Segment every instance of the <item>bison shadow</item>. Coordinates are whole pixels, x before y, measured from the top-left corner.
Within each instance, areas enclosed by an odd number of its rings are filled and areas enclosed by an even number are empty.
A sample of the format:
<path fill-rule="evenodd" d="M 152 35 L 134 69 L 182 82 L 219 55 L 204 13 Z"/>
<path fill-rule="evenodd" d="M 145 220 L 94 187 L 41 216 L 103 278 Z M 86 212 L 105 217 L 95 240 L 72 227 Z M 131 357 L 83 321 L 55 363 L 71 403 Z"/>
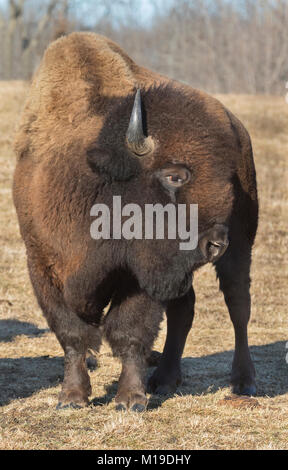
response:
<path fill-rule="evenodd" d="M 230 372 L 233 356 L 232 350 L 199 357 L 184 357 L 181 362 L 182 367 L 183 383 L 178 389 L 176 394 L 164 396 L 151 395 L 149 400 L 148 409 L 158 408 L 168 399 L 176 395 L 184 396 L 187 395 L 201 395 L 215 392 L 218 390 L 229 386 L 230 376 Z M 286 356 L 288 352 L 286 341 L 279 341 L 277 342 L 260 346 L 251 346 L 250 349 L 255 366 L 257 375 L 257 396 L 263 396 L 274 397 L 288 393 L 288 365 L 286 361 Z M 106 394 L 100 397 L 96 397 L 92 400 L 93 406 L 102 405 L 110 403 L 116 395 L 117 389 L 117 381 L 105 386 Z M 154 368 L 150 368 L 147 375 L 147 379 L 152 373 Z"/>
<path fill-rule="evenodd" d="M 40 336 L 44 334 L 50 330 L 48 329 L 40 329 L 35 325 L 31 323 L 19 321 L 15 319 L 6 319 L 4 320 L 0 320 L 0 342 L 9 342 L 13 340 L 17 336 L 21 335 L 25 335 L 32 338 L 36 336 Z"/>
<path fill-rule="evenodd" d="M 41 357 L 0 358 L 0 405 L 5 405 L 17 398 L 27 398 L 41 389 L 54 387 L 60 384 L 63 379 L 63 372 L 64 362 L 62 357 L 41 356 Z M 176 395 L 201 395 L 215 392 L 229 384 L 230 368 L 233 356 L 233 351 L 226 351 L 200 357 L 186 357 L 182 358 L 183 382 Z M 286 361 L 287 344 L 284 340 L 261 346 L 254 346 L 250 348 L 257 374 L 258 396 L 265 396 L 274 397 L 288 393 L 288 365 Z M 94 406 L 100 406 L 110 403 L 115 397 L 117 390 L 117 380 L 105 386 L 105 394 L 99 397 L 94 397 L 91 402 Z M 153 394 L 149 401 L 148 410 L 160 407 L 170 396 L 161 397 Z M 151 374 L 154 369 L 150 367 L 147 377 Z M 101 374 L 101 369 L 96 372 Z"/>
<path fill-rule="evenodd" d="M 52 358 L 48 356 L 40 357 L 2 358 L 0 358 L 0 406 L 7 404 L 14 399 L 28 397 L 42 388 L 48 388 L 57 385 L 63 378 L 63 367 L 64 363 L 63 358 L 58 357 Z M 13 319 L 0 320 L 0 342 L 7 343 L 13 341 L 16 336 L 23 335 L 32 338 L 39 337 L 50 331 L 48 328 L 42 330 L 32 323 L 20 321 Z"/>
<path fill-rule="evenodd" d="M 234 351 L 232 350 L 200 357 L 184 357 L 181 362 L 182 368 L 183 382 L 177 391 L 177 395 L 201 395 L 215 392 L 218 390 L 229 386 L 231 365 Z M 271 397 L 282 395 L 288 392 L 288 344 L 284 341 L 279 341 L 270 344 L 258 346 L 251 346 L 250 351 L 256 370 L 257 396 L 262 397 L 266 396 Z M 151 400 L 151 408 L 157 407 L 172 396 L 161 397 L 154 395 Z"/>
<path fill-rule="evenodd" d="M 63 358 L 59 357 L 40 356 L 40 357 L 0 358 L 0 406 L 3 406 L 16 399 L 28 397 L 44 388 L 56 387 L 63 379 L 63 371 L 64 363 Z"/>

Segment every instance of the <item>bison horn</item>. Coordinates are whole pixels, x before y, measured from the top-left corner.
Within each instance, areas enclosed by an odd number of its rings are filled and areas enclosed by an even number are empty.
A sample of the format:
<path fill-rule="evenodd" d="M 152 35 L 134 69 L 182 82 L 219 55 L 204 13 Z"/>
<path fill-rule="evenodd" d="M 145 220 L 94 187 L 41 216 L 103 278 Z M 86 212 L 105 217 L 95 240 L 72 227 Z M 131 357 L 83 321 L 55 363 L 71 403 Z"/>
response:
<path fill-rule="evenodd" d="M 138 156 L 142 156 L 148 153 L 152 150 L 152 139 L 144 135 L 143 129 L 143 125 L 141 103 L 141 98 L 140 89 L 138 89 L 136 94 L 128 128 L 126 135 L 127 143 L 128 148 L 135 154 Z"/>

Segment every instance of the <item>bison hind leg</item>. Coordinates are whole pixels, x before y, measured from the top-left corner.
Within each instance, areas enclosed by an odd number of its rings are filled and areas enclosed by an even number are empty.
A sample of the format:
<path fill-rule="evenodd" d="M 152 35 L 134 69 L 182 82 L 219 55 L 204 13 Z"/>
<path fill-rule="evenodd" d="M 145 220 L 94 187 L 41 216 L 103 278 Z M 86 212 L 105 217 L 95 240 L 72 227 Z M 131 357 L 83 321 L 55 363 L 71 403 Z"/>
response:
<path fill-rule="evenodd" d="M 150 367 L 157 367 L 160 363 L 160 362 L 162 355 L 163 354 L 158 351 L 154 350 L 152 350 L 147 358 L 147 366 Z"/>
<path fill-rule="evenodd" d="M 96 354 L 97 351 L 94 352 L 93 350 L 89 349 L 86 355 L 86 365 L 89 371 L 91 371 L 91 372 L 96 370 L 98 366 Z"/>
<path fill-rule="evenodd" d="M 224 295 L 225 301 L 229 311 L 230 317 L 234 327 L 235 339 L 235 348 L 232 366 L 231 383 L 233 393 L 240 395 L 247 395 L 252 396 L 256 394 L 255 369 L 251 357 L 248 345 L 248 334 L 247 329 L 250 316 L 251 301 L 250 298 L 250 277 L 251 247 L 244 238 L 236 240 L 236 249 L 233 238 L 231 241 L 228 250 L 216 264 L 216 269 L 220 284 L 220 288 Z M 237 249 L 240 245 L 241 251 Z"/>

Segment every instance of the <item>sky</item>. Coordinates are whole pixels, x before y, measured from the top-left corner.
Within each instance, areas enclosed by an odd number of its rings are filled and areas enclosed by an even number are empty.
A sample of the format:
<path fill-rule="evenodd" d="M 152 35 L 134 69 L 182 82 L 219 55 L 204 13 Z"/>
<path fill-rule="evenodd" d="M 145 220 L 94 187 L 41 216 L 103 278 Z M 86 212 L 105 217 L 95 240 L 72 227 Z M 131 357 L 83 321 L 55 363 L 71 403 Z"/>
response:
<path fill-rule="evenodd" d="M 129 16 L 127 16 L 127 9 L 120 5 L 129 3 L 129 0 L 103 0 L 103 2 L 109 5 L 109 19 L 113 21 L 115 26 L 120 22 L 125 24 L 126 21 L 130 25 L 132 21 L 142 26 L 148 24 L 150 26 L 153 19 L 154 13 L 160 14 L 166 12 L 173 4 L 177 6 L 177 0 L 131 0 L 133 7 Z M 105 8 L 101 7 L 101 0 L 69 0 L 71 3 L 72 10 L 80 22 L 88 27 L 93 27 L 105 13 Z M 39 16 L 42 16 L 43 5 L 51 0 L 25 0 L 29 12 L 29 6 L 34 10 L 32 12 L 39 11 Z M 10 1 L 8 0 L 0 0 L 0 9 L 5 9 Z M 241 0 L 225 0 L 228 2 L 234 3 L 241 8 Z M 215 7 L 214 1 L 210 0 L 205 0 L 206 4 Z M 38 10 L 34 7 L 39 5 Z"/>
<path fill-rule="evenodd" d="M 131 16 L 140 24 L 144 25 L 148 22 L 152 21 L 155 11 L 160 12 L 166 11 L 173 2 L 173 0 L 134 0 L 135 7 L 131 11 Z M 88 25 L 95 24 L 95 20 L 98 16 L 95 11 L 95 1 L 89 0 L 76 1 L 76 8 L 77 16 Z M 121 6 L 121 2 L 116 0 L 112 0 L 108 3 L 111 4 L 111 16 L 115 18 L 115 21 L 120 21 L 125 23 L 127 19 L 127 10 Z M 130 16 L 128 20 L 132 20 Z"/>
<path fill-rule="evenodd" d="M 135 0 L 135 4 L 138 4 L 136 13 L 140 20 L 144 22 L 152 18 L 156 7 L 159 11 L 167 9 L 174 0 Z M 75 9 L 80 17 L 84 20 L 88 22 L 92 20 L 94 16 L 93 11 L 95 12 L 95 8 L 99 8 L 97 0 L 70 0 L 72 5 L 75 4 Z M 107 3 L 112 6 L 112 12 L 116 15 L 121 16 L 121 12 L 124 9 L 121 6 L 121 1 L 117 0 L 111 0 Z M 43 0 L 26 0 L 27 5 L 37 5 L 37 3 L 42 6 L 44 2 Z M 8 0 L 0 0 L 0 8 L 5 9 L 10 1 Z"/>

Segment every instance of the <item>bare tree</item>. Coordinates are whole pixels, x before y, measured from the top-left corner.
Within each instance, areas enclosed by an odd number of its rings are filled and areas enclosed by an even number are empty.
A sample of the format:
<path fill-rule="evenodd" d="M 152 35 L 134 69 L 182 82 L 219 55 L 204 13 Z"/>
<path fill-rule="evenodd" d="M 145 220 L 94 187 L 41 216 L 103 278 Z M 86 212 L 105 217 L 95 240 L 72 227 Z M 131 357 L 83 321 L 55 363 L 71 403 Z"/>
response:
<path fill-rule="evenodd" d="M 113 38 L 123 44 L 129 53 L 144 65 L 151 67 L 174 78 L 213 92 L 259 93 L 263 94 L 284 93 L 285 84 L 288 78 L 288 0 L 229 0 L 177 0 L 166 15 L 159 14 L 151 29 L 117 28 L 112 32 Z"/>
<path fill-rule="evenodd" d="M 6 16 L 2 13 L 0 18 L 1 40 L 2 47 L 1 54 L 2 59 L 1 64 L 1 78 L 9 79 L 14 78 L 29 78 L 35 67 L 39 52 L 41 54 L 49 41 L 52 33 L 52 26 L 55 22 L 57 17 L 67 6 L 69 0 L 51 0 L 44 2 L 39 15 L 37 9 L 32 9 L 32 2 L 25 0 L 9 0 Z M 57 13 L 54 15 L 57 9 Z"/>
<path fill-rule="evenodd" d="M 108 36 L 117 42 L 139 63 L 174 78 L 191 84 L 197 88 L 203 88 L 211 92 L 279 94 L 284 93 L 288 75 L 288 0 L 212 0 L 148 0 L 144 3 L 138 0 L 43 0 L 39 9 L 39 0 L 6 0 L 7 8 L 0 12 L 0 79 L 29 78 L 33 72 L 42 55 L 44 50 L 50 41 L 73 30 L 89 29 Z M 145 15 L 144 4 L 148 10 Z"/>

